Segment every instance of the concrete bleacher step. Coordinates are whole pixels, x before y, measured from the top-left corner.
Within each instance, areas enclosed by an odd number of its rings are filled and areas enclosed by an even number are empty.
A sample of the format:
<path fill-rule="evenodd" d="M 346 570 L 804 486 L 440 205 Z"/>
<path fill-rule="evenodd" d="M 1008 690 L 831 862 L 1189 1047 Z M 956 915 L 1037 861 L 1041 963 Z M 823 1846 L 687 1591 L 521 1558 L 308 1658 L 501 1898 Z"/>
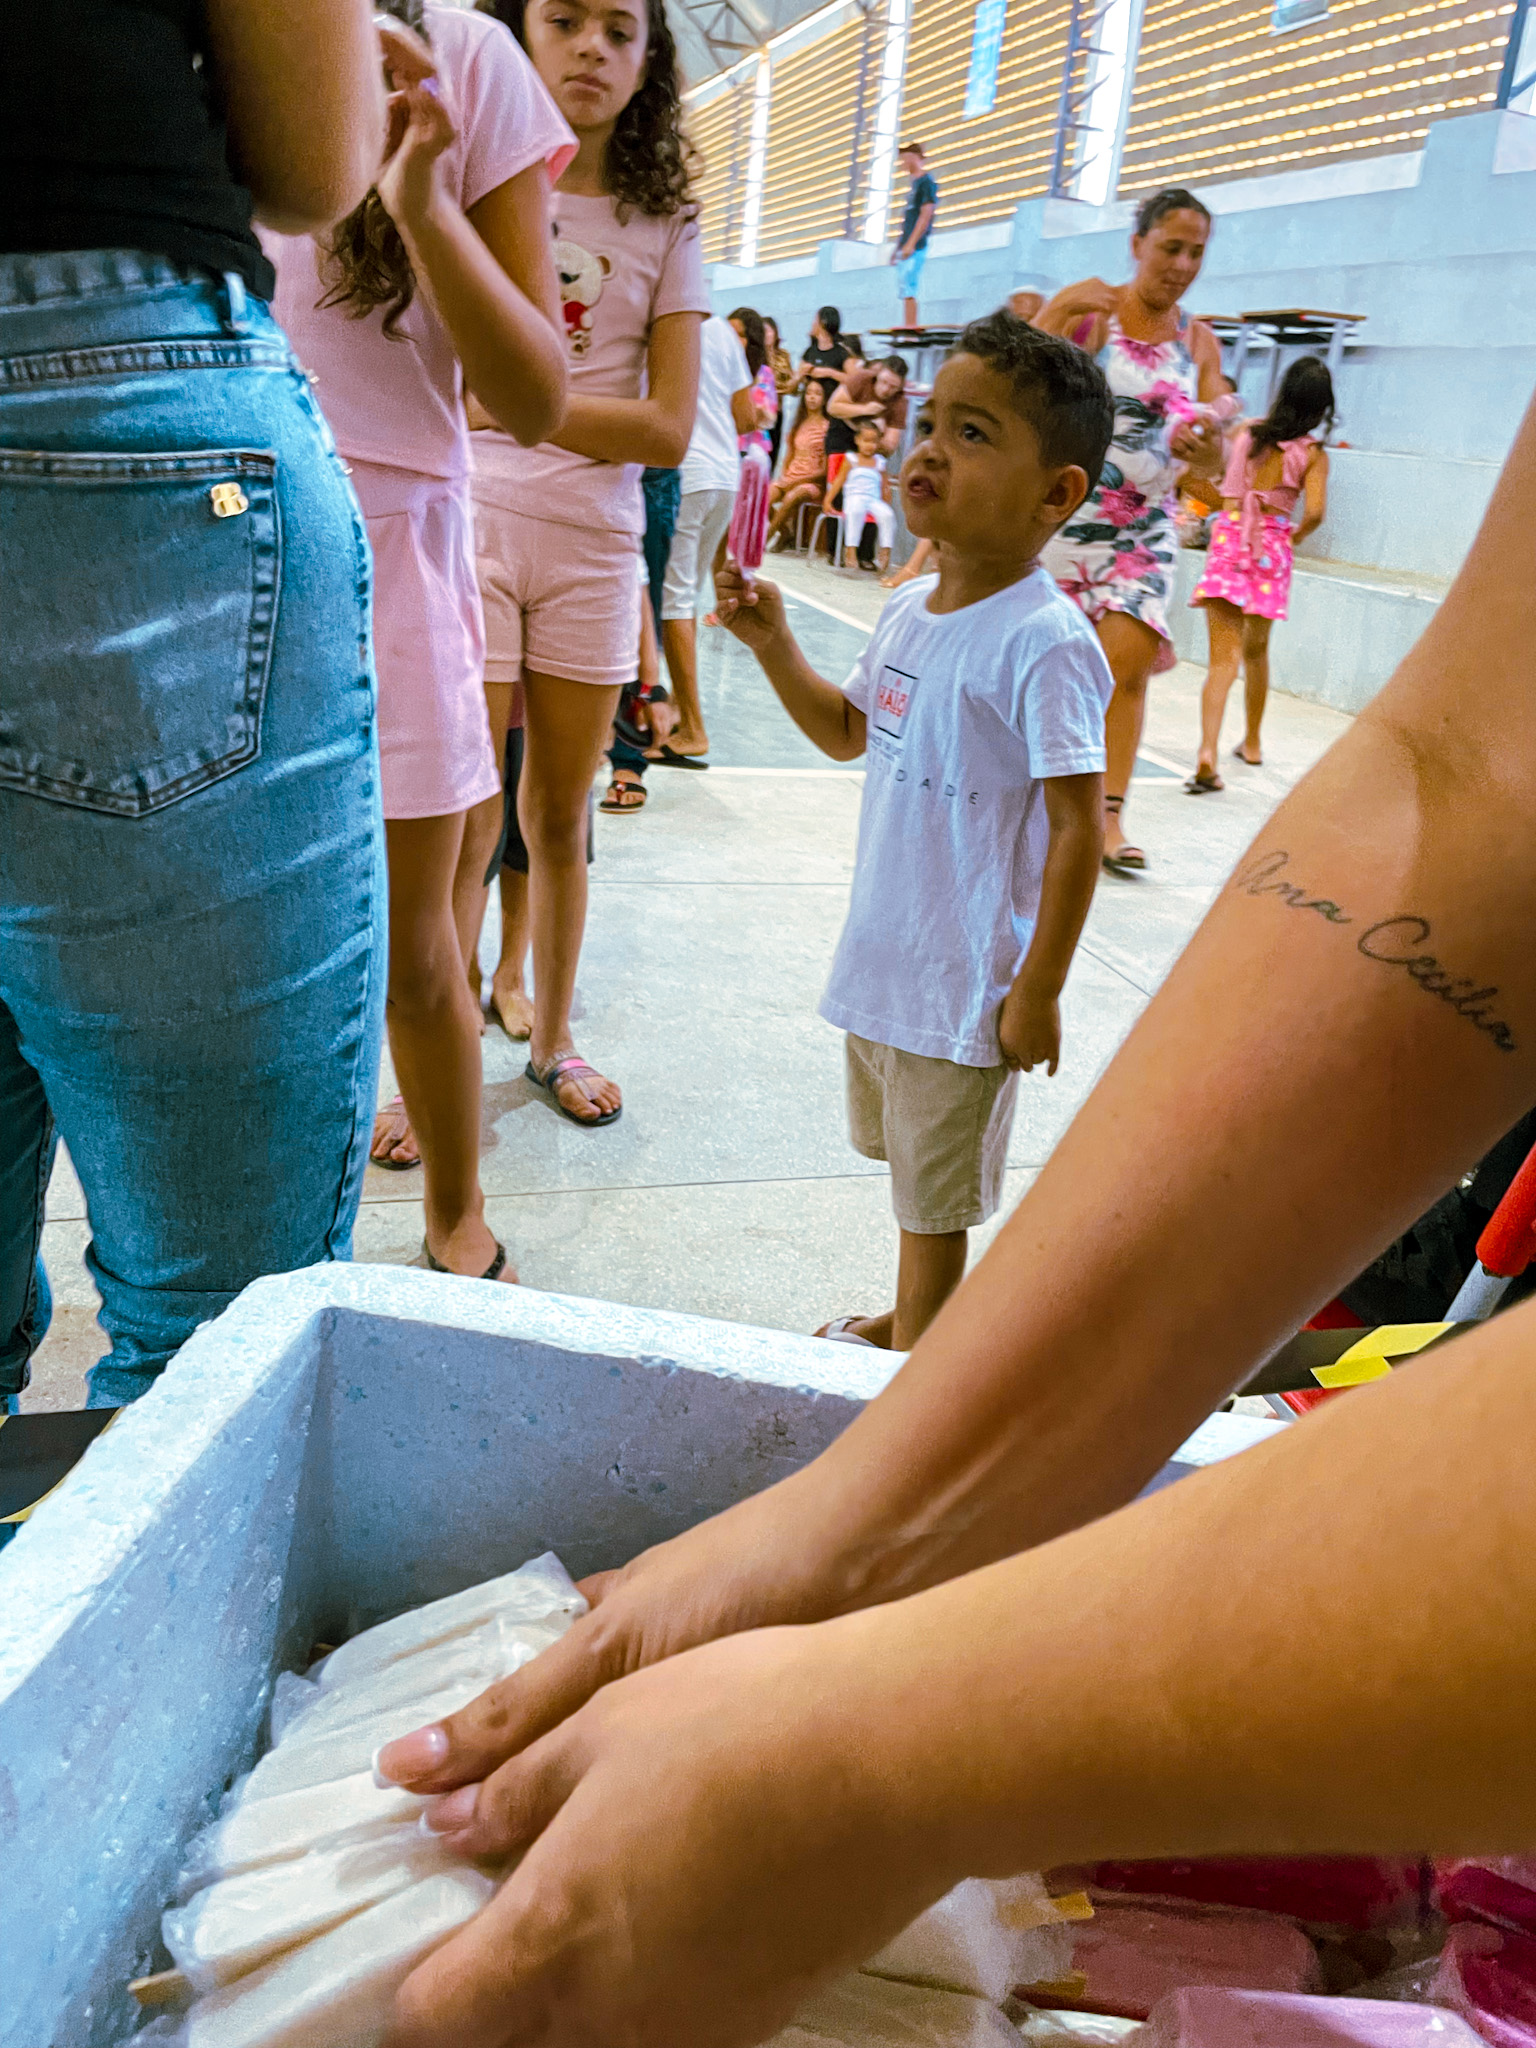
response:
<path fill-rule="evenodd" d="M 1273 628 L 1270 645 L 1271 685 L 1289 694 L 1353 713 L 1365 708 L 1424 630 L 1449 585 L 1450 578 L 1326 559 L 1298 557 L 1292 582 L 1289 618 Z M 1203 614 L 1188 603 L 1206 558 L 1200 551 L 1181 551 L 1170 623 L 1175 647 L 1181 658 L 1204 664 L 1209 654 Z"/>

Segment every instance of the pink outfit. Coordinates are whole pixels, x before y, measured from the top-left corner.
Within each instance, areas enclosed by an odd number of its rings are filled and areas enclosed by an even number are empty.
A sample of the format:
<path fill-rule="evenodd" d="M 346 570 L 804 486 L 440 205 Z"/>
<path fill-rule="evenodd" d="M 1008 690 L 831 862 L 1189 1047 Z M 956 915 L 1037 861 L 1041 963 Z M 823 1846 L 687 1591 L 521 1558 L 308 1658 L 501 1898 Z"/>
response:
<path fill-rule="evenodd" d="M 519 680 L 524 669 L 599 686 L 629 682 L 635 678 L 640 634 L 639 588 L 634 567 L 645 523 L 640 464 L 604 462 L 547 444 L 525 449 L 507 436 L 486 430 L 472 436 L 478 545 L 489 654 L 486 673 L 492 680 Z M 644 394 L 649 339 L 655 322 L 670 315 L 708 313 L 697 219 L 684 212 L 660 218 L 629 209 L 623 219 L 613 198 L 555 193 L 556 260 L 561 280 L 572 396 L 639 398 Z"/>
<path fill-rule="evenodd" d="M 681 213 L 659 218 L 629 208 L 623 221 L 613 198 L 554 193 L 555 251 L 564 302 L 571 396 L 638 398 L 643 395 L 650 333 L 657 320 L 679 313 L 708 314 L 710 303 L 704 281 L 697 219 Z M 487 431 L 472 436 L 476 502 L 498 504 L 560 525 L 640 535 L 645 525 L 639 464 L 603 462 L 544 443 L 528 450 L 504 434 Z"/>
<path fill-rule="evenodd" d="M 471 467 L 461 368 L 448 329 L 421 288 L 389 337 L 378 309 L 360 321 L 342 307 L 320 308 L 329 284 L 320 250 L 311 238 L 264 233 L 261 238 L 279 273 L 273 311 L 288 332 L 355 480 L 375 555 L 374 627 L 384 816 L 391 819 L 444 815 L 467 809 L 500 789 L 483 694 L 484 631 L 475 572 L 469 485 Z M 574 155 L 575 140 L 511 33 L 487 14 L 429 3 L 425 17 L 442 91 L 459 135 L 440 161 L 439 176 L 464 210 L 535 164 L 557 178 Z"/>
<path fill-rule="evenodd" d="M 1254 486 L 1250 428 L 1244 427 L 1234 438 L 1222 487 L 1224 499 L 1239 501 L 1236 514 L 1225 509 L 1213 523 L 1206 566 L 1190 602 L 1196 606 L 1212 598 L 1229 602 L 1248 615 L 1277 620 L 1286 618 L 1293 559 L 1291 519 L 1317 444 L 1308 436 L 1279 445 L 1283 472 L 1280 482 L 1261 490 Z"/>
<path fill-rule="evenodd" d="M 581 528 L 527 514 L 481 498 L 475 506 L 478 569 L 485 619 L 487 681 L 520 683 L 526 670 L 599 686 L 621 685 L 635 679 L 640 633 L 641 585 L 636 571 L 640 545 L 636 535 Z M 523 724 L 519 694 L 511 723 Z"/>

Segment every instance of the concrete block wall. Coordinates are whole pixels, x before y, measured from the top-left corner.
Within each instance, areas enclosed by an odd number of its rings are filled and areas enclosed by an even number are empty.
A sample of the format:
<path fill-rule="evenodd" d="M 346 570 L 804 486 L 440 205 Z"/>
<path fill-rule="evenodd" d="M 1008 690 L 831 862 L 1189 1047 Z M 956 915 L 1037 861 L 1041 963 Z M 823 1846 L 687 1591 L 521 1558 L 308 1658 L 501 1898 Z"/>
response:
<path fill-rule="evenodd" d="M 1278 686 L 1350 709 L 1369 701 L 1426 621 L 1469 546 L 1536 378 L 1536 118 L 1489 111 L 1434 124 L 1422 153 L 1202 188 L 1217 222 L 1205 268 L 1188 302 L 1193 313 L 1232 313 L 1255 307 L 1309 306 L 1364 314 L 1359 345 L 1346 351 L 1339 381 L 1340 413 L 1328 521 L 1299 561 L 1291 621 L 1274 635 Z M 933 237 L 921 308 L 932 321 L 961 321 L 993 307 L 1021 285 L 1049 292 L 1080 275 L 1126 276 L 1131 208 L 1030 200 L 1009 221 Z M 749 271 L 719 264 L 711 281 L 719 311 L 747 301 L 777 318 L 789 346 L 798 345 L 818 304 L 837 303 L 851 331 L 890 325 L 898 308 L 886 250 L 830 239 L 813 256 Z M 1252 355 L 1241 396 L 1252 411 L 1264 404 L 1267 358 Z M 1204 632 L 1197 615 L 1194 636 L 1204 659 Z M 1181 652 L 1191 641 L 1188 627 L 1175 633 Z"/>

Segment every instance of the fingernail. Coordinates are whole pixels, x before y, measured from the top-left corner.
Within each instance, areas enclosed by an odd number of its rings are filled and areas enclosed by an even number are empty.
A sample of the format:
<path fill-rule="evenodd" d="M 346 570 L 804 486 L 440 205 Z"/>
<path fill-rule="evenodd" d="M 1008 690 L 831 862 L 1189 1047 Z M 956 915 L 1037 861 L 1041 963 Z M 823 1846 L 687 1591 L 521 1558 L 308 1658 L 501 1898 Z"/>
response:
<path fill-rule="evenodd" d="M 479 1785 L 469 1785 L 436 1800 L 423 1811 L 420 1824 L 424 1832 L 435 1835 L 456 1834 L 471 1825 L 475 1817 Z"/>
<path fill-rule="evenodd" d="M 441 1766 L 447 1759 L 451 1745 L 447 1730 L 440 1725 L 433 1725 L 396 1739 L 380 1747 L 373 1756 L 373 1774 L 375 1783 L 381 1787 L 399 1784 L 427 1774 Z"/>

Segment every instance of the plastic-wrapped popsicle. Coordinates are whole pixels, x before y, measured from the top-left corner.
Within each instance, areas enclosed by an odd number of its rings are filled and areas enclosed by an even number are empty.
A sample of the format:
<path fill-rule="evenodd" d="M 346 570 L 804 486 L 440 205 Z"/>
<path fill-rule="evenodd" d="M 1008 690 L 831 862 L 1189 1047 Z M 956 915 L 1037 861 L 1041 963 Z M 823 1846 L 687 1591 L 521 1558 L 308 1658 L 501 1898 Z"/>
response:
<path fill-rule="evenodd" d="M 276 1745 L 311 1742 L 397 1706 L 408 1706 L 454 1685 L 472 1684 L 477 1692 L 512 1673 L 553 1642 L 570 1624 L 571 1617 L 558 1613 L 538 1623 L 507 1624 L 495 1619 L 462 1636 L 420 1651 L 327 1690 L 315 1688 L 284 1723 Z"/>
<path fill-rule="evenodd" d="M 384 1838 L 268 1865 L 213 1884 L 162 1917 L 162 1934 L 173 1960 L 199 1995 L 205 1995 L 250 1973 L 286 1951 L 311 1940 L 358 1913 L 434 1875 L 466 1867 L 444 1844 L 424 1838 L 415 1829 L 395 1828 Z"/>
<path fill-rule="evenodd" d="M 375 1752 L 385 1744 L 461 1710 L 485 1688 L 486 1682 L 460 1682 L 418 1700 L 401 1702 L 338 1729 L 308 1737 L 303 1731 L 270 1751 L 254 1766 L 241 1801 L 267 1800 L 371 1771 Z"/>
<path fill-rule="evenodd" d="M 417 1963 L 480 1910 L 493 1894 L 496 1886 L 477 1871 L 463 1869 L 434 1876 L 355 1916 L 303 1947 L 281 1957 L 194 2005 L 185 2025 L 184 2048 L 344 2048 L 374 2048 L 388 2023 L 395 1993 Z"/>
<path fill-rule="evenodd" d="M 749 585 L 763 561 L 769 518 L 770 465 L 766 453 L 754 443 L 743 453 L 739 485 L 727 538 L 727 552 Z"/>
<path fill-rule="evenodd" d="M 339 1846 L 346 1841 L 371 1837 L 377 1829 L 417 1820 L 427 1801 L 395 1787 L 378 1788 L 368 1769 L 341 1780 L 265 1799 L 243 1800 L 199 1836 L 189 1850 L 186 1891 L 264 1865 L 301 1856 L 313 1848 Z"/>
<path fill-rule="evenodd" d="M 511 1573 L 405 1613 L 356 1635 L 330 1654 L 314 1675 L 326 1693 L 367 1673 L 379 1671 L 402 1659 L 466 1635 L 496 1618 L 514 1624 L 541 1622 L 558 1612 L 573 1617 L 586 1613 L 586 1603 L 553 1553 L 546 1553 Z"/>
<path fill-rule="evenodd" d="M 1091 1918 L 1093 1909 L 1081 1897 L 1058 1908 L 1037 1875 L 1010 1880 L 966 1879 L 923 1913 L 863 1967 L 875 1975 L 977 1996 L 999 2003 L 1016 1987 L 1062 1979 L 1070 1975 L 1076 1930 L 1071 1922 Z"/>

